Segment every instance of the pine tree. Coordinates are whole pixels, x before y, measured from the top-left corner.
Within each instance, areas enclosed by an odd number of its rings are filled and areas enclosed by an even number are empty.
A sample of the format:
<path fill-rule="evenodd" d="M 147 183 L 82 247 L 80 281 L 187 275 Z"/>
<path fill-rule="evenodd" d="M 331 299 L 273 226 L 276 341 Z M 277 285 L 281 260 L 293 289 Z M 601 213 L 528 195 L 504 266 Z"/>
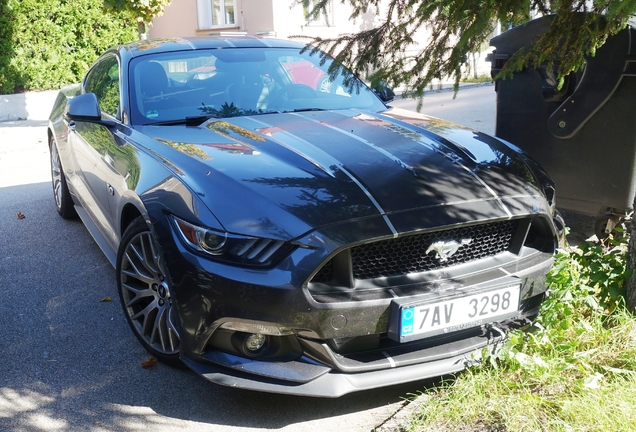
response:
<path fill-rule="evenodd" d="M 636 10 L 636 0 L 558 0 L 554 1 L 542 0 L 339 0 L 350 5 L 352 11 L 350 19 L 355 20 L 368 13 L 378 16 L 378 25 L 373 28 L 332 38 L 314 38 L 310 44 L 328 53 L 359 75 L 365 77 L 374 85 L 385 81 L 390 87 L 404 86 L 407 95 L 420 98 L 432 79 L 447 77 L 454 78 L 456 87 L 461 76 L 461 70 L 470 53 L 479 51 L 479 47 L 492 36 L 495 25 L 499 22 L 505 27 L 522 24 L 530 19 L 530 12 L 541 15 L 553 15 L 549 31 L 537 39 L 533 45 L 516 53 L 507 63 L 500 76 L 506 77 L 528 65 L 533 66 L 558 64 L 557 72 L 560 78 L 582 67 L 586 56 L 593 55 L 608 37 L 623 29 Z M 327 16 L 327 6 L 331 0 L 294 0 L 310 10 L 310 17 Z M 424 45 L 414 45 L 417 32 L 426 29 L 431 39 Z"/>

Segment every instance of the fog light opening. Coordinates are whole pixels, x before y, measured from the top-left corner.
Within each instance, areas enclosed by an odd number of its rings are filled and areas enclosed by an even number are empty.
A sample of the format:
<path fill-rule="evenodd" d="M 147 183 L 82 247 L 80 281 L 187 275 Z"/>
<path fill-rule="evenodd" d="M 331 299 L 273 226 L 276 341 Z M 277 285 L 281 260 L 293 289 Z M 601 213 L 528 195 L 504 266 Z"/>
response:
<path fill-rule="evenodd" d="M 247 353 L 252 354 L 258 354 L 266 345 L 268 338 L 265 334 L 250 334 L 245 338 L 244 343 L 244 348 Z"/>

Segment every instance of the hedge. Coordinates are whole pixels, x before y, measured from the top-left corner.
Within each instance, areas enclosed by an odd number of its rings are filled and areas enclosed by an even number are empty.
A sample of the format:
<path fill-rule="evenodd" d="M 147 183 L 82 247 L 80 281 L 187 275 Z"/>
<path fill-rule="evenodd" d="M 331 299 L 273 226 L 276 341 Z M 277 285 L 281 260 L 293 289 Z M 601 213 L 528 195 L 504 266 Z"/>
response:
<path fill-rule="evenodd" d="M 136 22 L 124 13 L 105 12 L 102 0 L 0 0 L 0 94 L 34 90 L 56 89 L 63 85 L 80 81 L 83 75 L 98 56 L 107 49 L 117 44 L 135 40 L 138 36 Z"/>

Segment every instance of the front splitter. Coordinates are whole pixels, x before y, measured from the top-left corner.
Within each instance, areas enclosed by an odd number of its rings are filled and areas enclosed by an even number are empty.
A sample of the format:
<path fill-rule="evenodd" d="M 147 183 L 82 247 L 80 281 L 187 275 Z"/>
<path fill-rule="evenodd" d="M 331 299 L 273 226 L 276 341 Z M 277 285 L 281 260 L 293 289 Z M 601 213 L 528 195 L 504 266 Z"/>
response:
<path fill-rule="evenodd" d="M 330 398 L 336 398 L 354 392 L 424 380 L 458 372 L 481 361 L 482 349 L 487 346 L 493 353 L 501 344 L 502 338 L 495 338 L 467 353 L 433 361 L 411 365 L 367 372 L 346 374 L 336 371 L 332 371 L 308 382 L 303 383 L 283 382 L 240 372 L 214 365 L 195 362 L 183 356 L 182 361 L 195 372 L 210 381 L 220 385 L 237 388 L 265 392 L 303 396 Z"/>

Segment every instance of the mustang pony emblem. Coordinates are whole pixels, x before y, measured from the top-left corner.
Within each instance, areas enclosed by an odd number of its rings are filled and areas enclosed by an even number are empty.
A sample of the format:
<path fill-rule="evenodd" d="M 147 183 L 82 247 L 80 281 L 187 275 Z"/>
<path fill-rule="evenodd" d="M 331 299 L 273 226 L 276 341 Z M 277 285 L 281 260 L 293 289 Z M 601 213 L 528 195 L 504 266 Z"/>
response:
<path fill-rule="evenodd" d="M 436 251 L 436 257 L 442 262 L 447 261 L 451 256 L 455 254 L 460 247 L 471 243 L 473 239 L 462 239 L 461 242 L 454 241 L 439 241 L 432 244 L 429 247 L 426 251 L 426 254 L 428 254 L 432 251 Z"/>

